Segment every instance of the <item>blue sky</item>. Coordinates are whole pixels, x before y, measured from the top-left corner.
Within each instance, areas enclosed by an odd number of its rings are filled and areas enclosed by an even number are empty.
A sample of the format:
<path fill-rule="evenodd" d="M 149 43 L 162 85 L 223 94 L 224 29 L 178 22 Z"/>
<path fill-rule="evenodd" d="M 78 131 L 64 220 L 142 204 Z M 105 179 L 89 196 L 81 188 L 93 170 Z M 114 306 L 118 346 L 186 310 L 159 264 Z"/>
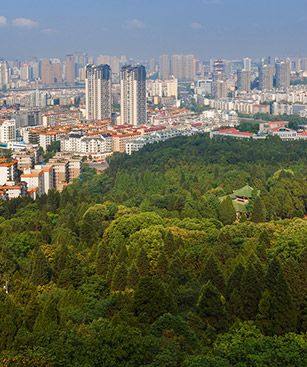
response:
<path fill-rule="evenodd" d="M 268 55 L 277 56 L 300 56 L 307 55 L 307 0 L 129 0 L 3 0 L 0 9 L 0 58 L 27 58 L 33 56 L 60 56 L 77 51 L 84 51 L 94 55 L 99 54 L 125 55 L 144 58 L 153 57 L 163 53 L 193 53 L 203 59 L 215 56 L 234 58 L 245 56 L 259 57 Z"/>

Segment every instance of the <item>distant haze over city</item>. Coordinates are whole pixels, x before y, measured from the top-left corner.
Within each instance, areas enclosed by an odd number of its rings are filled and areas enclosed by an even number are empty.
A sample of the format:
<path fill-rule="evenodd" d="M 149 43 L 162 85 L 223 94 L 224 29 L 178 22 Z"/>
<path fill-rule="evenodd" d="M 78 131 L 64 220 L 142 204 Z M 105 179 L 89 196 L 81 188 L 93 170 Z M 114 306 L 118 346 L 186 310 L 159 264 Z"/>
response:
<path fill-rule="evenodd" d="M 2 3 L 0 14 L 0 35 L 2 40 L 0 57 L 7 59 L 27 59 L 33 56 L 42 57 L 63 56 L 68 53 L 76 51 L 83 51 L 93 55 L 102 53 L 144 58 L 154 57 L 166 53 L 192 53 L 203 59 L 213 57 L 239 58 L 248 55 L 255 58 L 265 55 L 288 56 L 301 56 L 307 54 L 306 36 L 307 12 L 307 2 L 303 0 L 272 0 L 268 1 L 224 0 L 111 0 L 66 1 L 56 0 L 50 2 L 34 0 L 29 1 L 13 0 Z"/>

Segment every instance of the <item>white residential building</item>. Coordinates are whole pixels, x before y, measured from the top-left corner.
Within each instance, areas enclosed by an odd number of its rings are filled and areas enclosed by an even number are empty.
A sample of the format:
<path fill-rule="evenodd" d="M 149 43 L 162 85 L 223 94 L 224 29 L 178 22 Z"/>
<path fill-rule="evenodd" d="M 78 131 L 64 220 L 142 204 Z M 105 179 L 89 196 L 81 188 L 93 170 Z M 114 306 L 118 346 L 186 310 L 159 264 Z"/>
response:
<path fill-rule="evenodd" d="M 111 119 L 112 109 L 112 91 L 111 78 L 112 74 L 111 69 L 109 65 L 104 64 L 99 66 L 93 65 L 87 65 L 86 70 L 86 77 L 85 81 L 86 93 L 86 119 L 90 120 L 94 120 L 96 119 L 100 120 Z"/>
<path fill-rule="evenodd" d="M 18 161 L 16 160 L 7 161 L 6 159 L 1 159 L 0 162 L 0 186 L 5 185 L 9 182 L 15 182 L 17 175 L 17 173 Z"/>
<path fill-rule="evenodd" d="M 9 120 L 5 120 L 0 126 L 0 142 L 3 143 L 7 143 L 11 142 L 16 141 L 16 121 L 13 119 Z"/>
<path fill-rule="evenodd" d="M 131 66 L 126 66 L 122 68 L 121 73 L 121 124 L 137 126 L 147 123 L 147 107 L 146 84 L 146 70 L 144 66 L 141 65 L 133 67 Z"/>
<path fill-rule="evenodd" d="M 61 152 L 65 152 L 76 153 L 83 155 L 104 154 L 112 152 L 112 136 L 109 134 L 103 134 L 88 136 L 82 136 L 78 134 L 70 134 L 60 140 L 61 144 Z"/>

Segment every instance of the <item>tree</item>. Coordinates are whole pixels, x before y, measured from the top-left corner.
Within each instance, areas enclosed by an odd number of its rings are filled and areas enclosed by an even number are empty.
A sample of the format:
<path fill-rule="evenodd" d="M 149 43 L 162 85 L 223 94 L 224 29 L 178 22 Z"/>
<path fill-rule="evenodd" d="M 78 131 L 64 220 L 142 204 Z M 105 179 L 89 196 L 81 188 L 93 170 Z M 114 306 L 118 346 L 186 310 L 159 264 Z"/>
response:
<path fill-rule="evenodd" d="M 175 305 L 172 296 L 169 291 L 163 283 L 158 279 L 147 276 L 140 279 L 139 283 L 135 291 L 134 302 L 134 311 L 136 315 L 140 321 L 145 322 L 151 323 L 163 314 L 168 312 L 172 313 L 175 309 Z"/>
<path fill-rule="evenodd" d="M 137 287 L 139 279 L 139 275 L 138 270 L 134 262 L 133 262 L 129 269 L 127 277 L 127 287 L 134 289 Z"/>
<path fill-rule="evenodd" d="M 262 292 L 263 286 L 261 276 L 251 261 L 249 261 L 247 267 L 243 273 L 241 283 L 240 290 L 242 302 L 242 307 L 243 311 L 242 318 L 245 320 L 254 320 L 256 317 L 258 309 L 258 305 Z"/>
<path fill-rule="evenodd" d="M 184 362 L 182 366 L 183 367 L 231 367 L 230 363 L 225 359 L 217 356 L 203 355 L 199 356 L 196 356 L 187 358 Z"/>
<path fill-rule="evenodd" d="M 244 268 L 242 264 L 240 263 L 238 263 L 229 277 L 227 282 L 225 295 L 229 300 L 230 296 L 234 290 L 238 290 L 240 292 L 241 283 L 243 274 L 244 272 Z"/>
<path fill-rule="evenodd" d="M 149 275 L 150 271 L 150 265 L 148 257 L 143 247 L 140 250 L 136 260 L 136 265 L 138 269 L 140 276 L 145 276 Z"/>
<path fill-rule="evenodd" d="M 121 290 L 121 291 L 125 290 L 127 283 L 127 269 L 125 265 L 126 264 L 119 264 L 115 269 L 112 280 L 111 289 L 114 291 Z"/>
<path fill-rule="evenodd" d="M 207 261 L 205 266 L 201 274 L 201 280 L 204 284 L 205 283 L 209 281 L 222 293 L 225 291 L 225 282 L 223 274 L 217 261 L 217 260 L 214 255 L 211 255 Z"/>
<path fill-rule="evenodd" d="M 34 332 L 37 337 L 37 341 L 47 346 L 50 342 L 52 337 L 55 338 L 58 330 L 59 313 L 58 313 L 56 296 L 50 295 L 45 302 L 41 311 L 38 315 L 34 327 Z"/>
<path fill-rule="evenodd" d="M 251 220 L 256 223 L 265 222 L 266 218 L 265 208 L 263 202 L 260 197 L 261 196 L 257 196 L 255 200 L 255 201 L 252 213 Z"/>
<path fill-rule="evenodd" d="M 257 322 L 256 320 L 257 325 L 262 332 L 267 335 L 269 335 L 271 331 L 271 323 L 270 316 L 271 300 L 271 296 L 270 292 L 266 289 L 263 293 L 258 307 Z"/>
<path fill-rule="evenodd" d="M 169 264 L 168 265 L 168 260 L 164 252 L 165 251 L 162 251 L 159 256 L 158 258 L 156 272 L 160 279 L 165 280 L 166 277 L 168 272 L 168 268 Z"/>
<path fill-rule="evenodd" d="M 289 331 L 295 330 L 297 321 L 297 313 L 290 292 L 289 287 L 285 280 L 281 266 L 277 258 L 273 258 L 270 262 L 267 271 L 265 279 L 265 285 L 268 292 L 265 293 L 262 299 L 262 307 L 266 306 L 266 314 L 262 311 L 258 318 L 263 322 L 265 315 L 267 318 L 266 322 L 270 325 L 265 328 L 269 335 L 280 335 Z"/>
<path fill-rule="evenodd" d="M 50 270 L 48 261 L 45 256 L 41 250 L 42 249 L 38 249 L 36 253 L 33 261 L 31 278 L 32 282 L 36 285 L 43 285 L 47 284 L 50 280 Z"/>
<path fill-rule="evenodd" d="M 107 247 L 104 243 L 100 243 L 99 247 L 98 248 L 96 262 L 96 268 L 97 274 L 98 274 L 103 277 L 106 277 L 107 273 L 108 273 L 108 269 L 110 258 L 109 252 Z"/>
<path fill-rule="evenodd" d="M 208 324 L 219 332 L 225 330 L 227 326 L 227 317 L 224 300 L 221 294 L 215 286 L 209 281 L 201 290 L 197 304 L 197 309 L 198 313 Z"/>
<path fill-rule="evenodd" d="M 223 200 L 222 201 L 219 206 L 218 211 L 219 220 L 225 225 L 228 225 L 233 223 L 236 219 L 236 214 L 232 201 L 230 197 L 228 197 Z"/>

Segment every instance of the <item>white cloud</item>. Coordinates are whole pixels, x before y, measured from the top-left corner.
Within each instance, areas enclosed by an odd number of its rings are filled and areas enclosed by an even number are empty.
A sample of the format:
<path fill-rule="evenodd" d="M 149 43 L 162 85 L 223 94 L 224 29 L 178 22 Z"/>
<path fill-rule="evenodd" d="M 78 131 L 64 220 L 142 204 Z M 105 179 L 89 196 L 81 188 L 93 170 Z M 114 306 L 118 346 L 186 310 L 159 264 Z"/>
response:
<path fill-rule="evenodd" d="M 14 27 L 25 28 L 31 29 L 37 27 L 39 23 L 31 19 L 27 18 L 15 18 L 12 23 Z"/>
<path fill-rule="evenodd" d="M 57 30 L 50 28 L 45 28 L 47 29 L 43 29 L 42 32 L 43 33 L 49 35 L 57 34 L 58 32 Z"/>
<path fill-rule="evenodd" d="M 125 27 L 127 29 L 144 29 L 145 27 L 145 23 L 142 21 L 138 19 L 133 19 L 131 20 L 126 22 Z"/>
<path fill-rule="evenodd" d="M 203 29 L 203 28 L 202 24 L 201 24 L 197 22 L 194 22 L 190 24 L 190 27 L 194 30 L 198 30 Z"/>
<path fill-rule="evenodd" d="M 7 23 L 7 18 L 4 16 L 0 16 L 0 27 L 2 27 L 6 26 L 8 22 Z"/>

